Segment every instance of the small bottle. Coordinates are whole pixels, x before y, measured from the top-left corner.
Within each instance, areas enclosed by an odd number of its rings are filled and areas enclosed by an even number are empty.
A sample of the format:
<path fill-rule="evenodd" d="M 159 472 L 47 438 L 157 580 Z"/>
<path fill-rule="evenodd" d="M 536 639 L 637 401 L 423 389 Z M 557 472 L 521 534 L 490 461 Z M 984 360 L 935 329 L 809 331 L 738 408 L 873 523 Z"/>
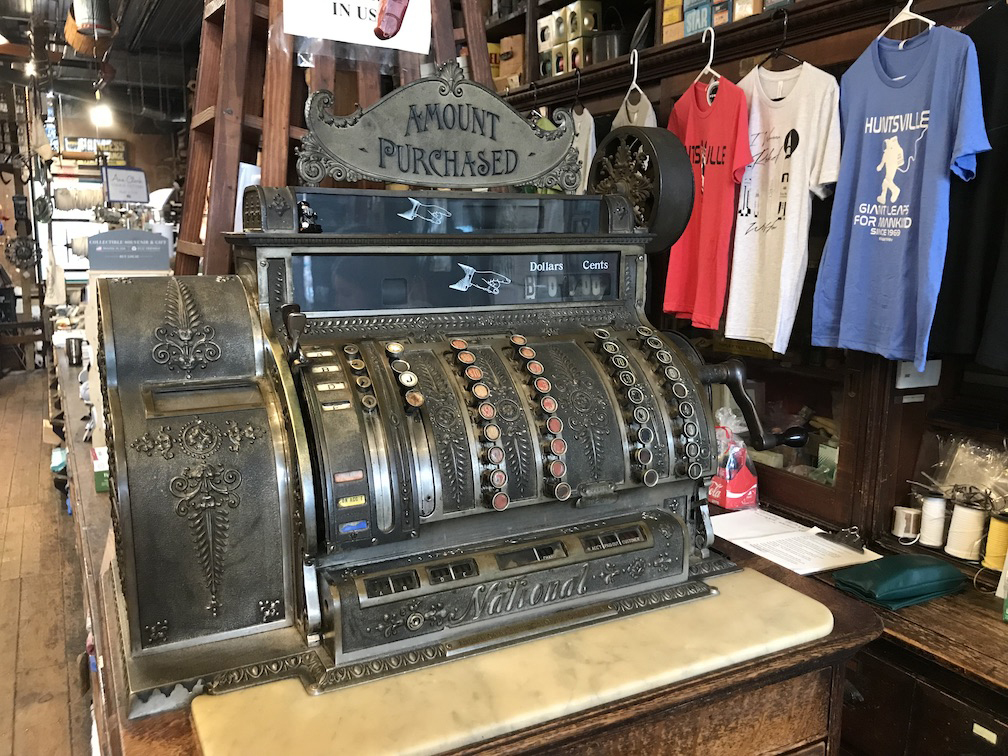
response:
<path fill-rule="evenodd" d="M 373 33 L 380 39 L 387 40 L 395 36 L 400 30 L 403 18 L 408 6 L 409 0 L 382 0 L 377 17 L 377 23 Z"/>

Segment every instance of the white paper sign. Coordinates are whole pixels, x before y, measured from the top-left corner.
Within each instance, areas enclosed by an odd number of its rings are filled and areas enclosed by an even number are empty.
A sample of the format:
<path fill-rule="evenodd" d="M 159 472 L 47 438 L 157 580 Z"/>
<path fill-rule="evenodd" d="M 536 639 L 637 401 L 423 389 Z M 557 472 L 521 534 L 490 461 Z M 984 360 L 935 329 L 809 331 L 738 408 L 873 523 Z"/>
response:
<path fill-rule="evenodd" d="M 137 168 L 102 166 L 102 175 L 107 201 L 113 203 L 148 203 L 149 195 L 146 177 L 144 171 Z"/>
<path fill-rule="evenodd" d="M 424 55 L 429 54 L 431 39 L 431 0 L 284 0 L 283 17 L 283 32 L 295 36 L 334 40 L 348 43 L 403 50 Z"/>

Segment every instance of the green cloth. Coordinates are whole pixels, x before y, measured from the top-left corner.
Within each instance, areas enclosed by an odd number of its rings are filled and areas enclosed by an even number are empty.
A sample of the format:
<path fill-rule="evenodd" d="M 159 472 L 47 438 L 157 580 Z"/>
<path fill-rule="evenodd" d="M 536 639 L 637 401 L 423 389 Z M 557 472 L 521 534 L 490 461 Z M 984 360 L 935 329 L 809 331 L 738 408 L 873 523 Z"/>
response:
<path fill-rule="evenodd" d="M 836 571 L 833 576 L 837 587 L 866 601 L 893 610 L 909 606 L 962 590 L 967 582 L 965 576 L 954 566 L 939 558 L 926 555 L 906 554 L 889 556 L 870 562 Z"/>

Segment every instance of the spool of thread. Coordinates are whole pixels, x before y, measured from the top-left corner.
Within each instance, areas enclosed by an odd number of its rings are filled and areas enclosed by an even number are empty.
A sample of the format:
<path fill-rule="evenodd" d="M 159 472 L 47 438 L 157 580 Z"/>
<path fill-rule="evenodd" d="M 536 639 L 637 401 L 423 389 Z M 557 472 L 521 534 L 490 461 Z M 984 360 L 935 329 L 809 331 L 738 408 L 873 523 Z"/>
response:
<path fill-rule="evenodd" d="M 965 560 L 974 561 L 978 560 L 980 555 L 980 546 L 984 535 L 987 516 L 987 511 L 957 504 L 953 508 L 951 523 L 949 527 L 947 543 L 944 550 L 951 555 Z"/>
<path fill-rule="evenodd" d="M 944 498 L 935 496 L 922 497 L 922 516 L 919 543 L 923 545 L 933 547 L 941 547 L 945 542 L 946 502 Z"/>
<path fill-rule="evenodd" d="M 893 510 L 894 517 L 892 533 L 906 545 L 910 545 L 919 539 L 922 519 L 922 510 L 904 506 L 895 506 Z"/>
<path fill-rule="evenodd" d="M 1008 551 L 1008 515 L 996 514 L 991 516 L 983 562 L 981 566 L 1001 572 L 1005 564 Z"/>

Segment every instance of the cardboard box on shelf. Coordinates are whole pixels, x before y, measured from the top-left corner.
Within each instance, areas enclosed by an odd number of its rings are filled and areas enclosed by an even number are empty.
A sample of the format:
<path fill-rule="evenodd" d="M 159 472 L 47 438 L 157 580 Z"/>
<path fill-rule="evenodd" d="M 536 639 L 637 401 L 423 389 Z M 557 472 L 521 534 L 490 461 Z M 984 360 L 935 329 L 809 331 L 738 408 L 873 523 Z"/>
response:
<path fill-rule="evenodd" d="M 494 77 L 493 82 L 495 89 L 498 94 L 504 94 L 510 89 L 512 90 L 521 87 L 521 76 L 516 74 L 506 77 Z"/>
<path fill-rule="evenodd" d="M 763 0 L 734 0 L 732 19 L 736 21 L 761 13 L 763 10 Z"/>
<path fill-rule="evenodd" d="M 488 42 L 487 46 L 488 48 L 490 66 L 492 79 L 500 76 L 500 43 Z"/>
<path fill-rule="evenodd" d="M 716 27 L 724 24 L 729 23 L 733 20 L 732 15 L 732 0 L 720 0 L 722 1 L 713 3 L 712 8 L 712 25 Z"/>
<path fill-rule="evenodd" d="M 504 77 L 523 74 L 525 53 L 525 34 L 520 34 L 502 38 L 500 42 L 500 56 L 499 77 Z"/>
<path fill-rule="evenodd" d="M 662 43 L 667 44 L 683 39 L 684 35 L 684 22 L 677 22 L 679 23 L 663 26 Z"/>
<path fill-rule="evenodd" d="M 107 447 L 103 447 L 92 447 L 91 452 L 91 457 L 93 466 L 95 491 L 97 493 L 109 492 L 109 460 Z"/>
<path fill-rule="evenodd" d="M 568 67 L 567 50 L 568 46 L 566 42 L 554 46 L 552 53 L 552 75 L 556 76 L 568 72 Z"/>
<path fill-rule="evenodd" d="M 709 0 L 683 0 L 683 9 L 685 13 L 692 9 L 706 4 L 709 4 Z"/>
<path fill-rule="evenodd" d="M 681 22 L 683 19 L 683 7 L 681 2 L 671 7 L 666 7 L 663 11 L 662 22 L 663 26 L 669 26 Z"/>
<path fill-rule="evenodd" d="M 795 0 L 764 0 L 763 7 L 763 11 L 777 9 L 775 8 L 791 5 Z"/>
<path fill-rule="evenodd" d="M 560 9 L 551 14 L 552 21 L 553 35 L 552 39 L 554 48 L 561 44 L 565 44 L 568 39 L 567 22 L 565 9 Z"/>
<path fill-rule="evenodd" d="M 539 53 L 539 78 L 546 78 L 553 75 L 553 55 L 552 50 L 544 51 Z"/>
<path fill-rule="evenodd" d="M 684 36 L 689 36 L 700 33 L 707 27 L 711 25 L 712 13 L 712 7 L 710 3 L 705 3 L 686 10 L 684 16 Z"/>
<path fill-rule="evenodd" d="M 553 42 L 553 22 L 552 15 L 548 15 L 537 20 L 537 27 L 538 37 L 537 48 L 540 53 L 552 50 Z"/>
<path fill-rule="evenodd" d="M 592 46 L 590 37 L 579 37 L 568 42 L 567 47 L 567 70 L 572 71 L 576 69 L 581 69 L 592 64 Z"/>
<path fill-rule="evenodd" d="M 566 9 L 568 42 L 578 38 L 592 36 L 600 30 L 602 8 L 600 0 L 577 0 L 567 5 Z"/>

